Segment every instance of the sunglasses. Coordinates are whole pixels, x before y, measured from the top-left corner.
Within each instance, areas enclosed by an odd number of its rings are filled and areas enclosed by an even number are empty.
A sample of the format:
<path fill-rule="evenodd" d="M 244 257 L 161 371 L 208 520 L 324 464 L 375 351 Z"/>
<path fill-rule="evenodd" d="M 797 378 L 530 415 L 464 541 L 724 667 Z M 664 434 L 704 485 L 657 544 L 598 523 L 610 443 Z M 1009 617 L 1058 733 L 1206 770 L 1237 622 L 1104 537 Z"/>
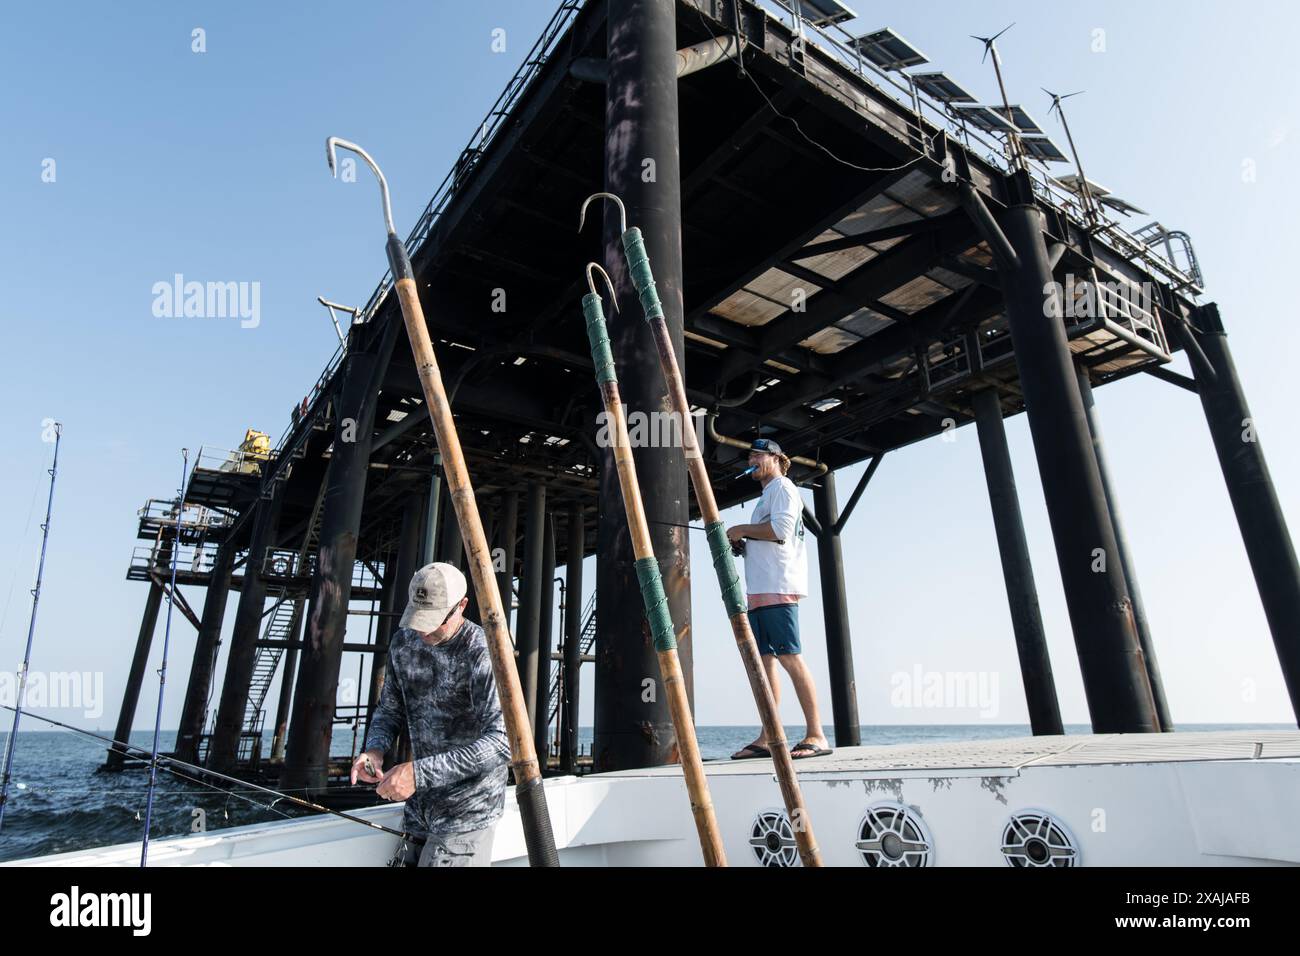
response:
<path fill-rule="evenodd" d="M 461 604 L 458 601 L 457 604 L 453 605 L 446 616 L 438 627 L 440 628 L 446 625 L 460 609 Z"/>

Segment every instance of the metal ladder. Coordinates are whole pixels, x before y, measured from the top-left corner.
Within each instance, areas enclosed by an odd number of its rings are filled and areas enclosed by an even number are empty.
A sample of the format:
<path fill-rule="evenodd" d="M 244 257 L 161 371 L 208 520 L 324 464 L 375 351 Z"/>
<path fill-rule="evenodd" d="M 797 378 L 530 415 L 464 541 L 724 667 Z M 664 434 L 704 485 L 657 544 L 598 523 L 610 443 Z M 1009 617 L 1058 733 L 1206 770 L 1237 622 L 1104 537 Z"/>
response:
<path fill-rule="evenodd" d="M 593 646 L 596 634 L 595 601 L 595 591 L 586 603 L 582 614 L 583 624 L 579 639 L 579 651 L 582 656 L 587 655 Z M 560 703 L 560 688 L 563 669 L 562 661 L 560 666 L 552 670 L 549 698 L 549 719 L 553 726 L 557 720 Z"/>
<path fill-rule="evenodd" d="M 262 722 L 262 709 L 273 678 L 286 648 L 282 646 L 269 647 L 258 646 L 245 711 L 241 735 L 257 733 L 260 737 Z M 261 639 L 288 642 L 295 640 L 305 609 L 306 599 L 302 596 L 290 601 L 288 585 L 280 589 L 270 610 L 262 616 L 267 619 Z M 308 557 L 318 547 L 324 494 L 324 483 L 315 503 L 310 523 L 297 557 L 295 572 L 301 573 Z"/>

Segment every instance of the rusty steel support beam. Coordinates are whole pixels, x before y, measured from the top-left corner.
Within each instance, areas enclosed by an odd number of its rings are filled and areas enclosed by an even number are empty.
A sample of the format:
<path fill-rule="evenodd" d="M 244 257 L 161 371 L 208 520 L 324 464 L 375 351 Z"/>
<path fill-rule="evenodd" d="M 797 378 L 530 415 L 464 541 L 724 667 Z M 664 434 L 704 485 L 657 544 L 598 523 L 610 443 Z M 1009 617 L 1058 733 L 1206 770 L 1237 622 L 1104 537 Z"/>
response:
<path fill-rule="evenodd" d="M 609 77 L 606 88 L 604 189 L 623 198 L 629 223 L 641 228 L 655 273 L 673 347 L 684 375 L 682 228 L 677 75 L 676 4 L 654 0 L 610 0 L 607 26 Z M 659 661 L 647 633 L 632 545 L 611 447 L 601 448 L 597 549 L 598 632 L 596 669 L 594 762 L 597 771 L 661 765 L 676 759 L 677 745 L 666 693 L 659 687 Z M 647 447 L 633 450 L 646 513 L 672 619 L 677 627 L 678 654 L 688 697 L 692 692 L 688 521 L 689 503 L 688 476 L 681 447 Z M 644 321 L 623 257 L 618 210 L 606 203 L 603 262 L 615 284 L 621 311 L 611 316 L 608 325 L 622 396 L 630 414 L 661 411 L 670 407 L 656 349 Z M 571 316 L 576 328 L 580 318 L 575 301 Z"/>
<path fill-rule="evenodd" d="M 355 326 L 339 399 L 333 455 L 328 466 L 316 572 L 313 576 L 281 784 L 282 788 L 318 793 L 326 789 L 338 683 L 357 546 L 379 390 L 401 326 L 395 317 L 368 342 L 357 341 L 364 326 Z"/>

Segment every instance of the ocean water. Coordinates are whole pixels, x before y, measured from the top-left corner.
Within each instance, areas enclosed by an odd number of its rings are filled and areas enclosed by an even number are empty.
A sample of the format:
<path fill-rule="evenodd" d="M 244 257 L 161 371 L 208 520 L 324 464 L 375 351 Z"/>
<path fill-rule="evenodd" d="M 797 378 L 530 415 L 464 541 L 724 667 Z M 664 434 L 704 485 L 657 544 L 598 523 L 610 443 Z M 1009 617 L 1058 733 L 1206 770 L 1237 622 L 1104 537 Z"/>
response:
<path fill-rule="evenodd" d="M 106 753 L 102 744 L 66 731 L 19 731 L 11 784 L 0 839 L 0 860 L 10 860 L 141 840 L 148 779 L 147 770 L 112 773 L 97 773 Z M 183 835 L 201 829 L 212 830 L 301 815 L 305 812 L 266 793 L 234 785 L 223 791 L 160 770 L 155 795 L 150 839 Z M 1028 725 L 979 725 L 863 726 L 863 745 L 882 745 L 1029 736 Z M 696 732 L 704 759 L 722 759 L 758 736 L 757 726 L 699 726 Z M 1178 726 L 1181 731 L 1238 730 L 1295 730 L 1292 724 L 1190 724 Z M 353 737 L 349 727 L 336 728 L 333 745 L 334 755 L 352 753 Z M 134 732 L 129 742 L 135 747 L 150 748 L 152 733 Z M 580 739 L 584 754 L 591 748 L 592 729 L 581 728 Z M 787 726 L 786 733 L 792 743 L 800 739 L 803 726 Z M 1090 733 L 1088 725 L 1067 725 L 1067 734 Z M 171 747 L 175 732 L 162 733 L 163 751 Z M 0 731 L 0 761 L 8 735 Z M 262 752 L 270 753 L 269 733 Z"/>

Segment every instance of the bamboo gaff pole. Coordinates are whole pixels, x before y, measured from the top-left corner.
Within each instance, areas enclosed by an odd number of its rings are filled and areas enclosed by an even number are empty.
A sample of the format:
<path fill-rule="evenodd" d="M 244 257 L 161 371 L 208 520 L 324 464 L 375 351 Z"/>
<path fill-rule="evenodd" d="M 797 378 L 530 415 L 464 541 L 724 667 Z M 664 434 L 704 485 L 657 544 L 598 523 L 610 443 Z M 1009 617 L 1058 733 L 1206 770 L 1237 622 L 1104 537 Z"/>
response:
<path fill-rule="evenodd" d="M 618 308 L 610 278 L 598 264 L 590 263 L 586 271 L 590 292 L 581 300 L 598 383 L 613 442 L 613 451 L 635 559 L 635 567 L 674 727 L 692 811 L 706 866 L 726 866 L 726 859 L 702 763 L 676 645 L 675 632 L 651 540 L 633 457 L 600 295 L 595 290 L 592 270 L 599 271 L 609 286 L 612 303 Z"/>
<path fill-rule="evenodd" d="M 543 784 L 514 658 L 513 649 L 490 554 L 457 431 L 419 298 L 408 254 L 393 225 L 387 182 L 377 164 L 361 146 L 332 136 L 326 142 L 329 167 L 337 176 L 335 146 L 356 152 L 370 167 L 380 183 L 387 234 L 386 250 L 402 314 L 462 536 L 484 628 L 511 752 L 511 765 L 516 777 L 516 793 L 530 865 L 537 867 L 559 866 Z"/>
<path fill-rule="evenodd" d="M 612 193 L 597 192 L 583 203 L 579 227 L 581 231 L 587 207 L 595 198 L 609 199 L 618 206 L 622 241 L 630 275 L 653 336 L 673 411 L 679 416 L 685 459 L 705 527 L 724 606 L 751 686 L 801 860 L 806 867 L 821 867 L 821 856 L 790 755 L 780 715 L 751 629 L 744 597 L 711 482 L 691 422 L 690 408 L 679 366 L 656 289 L 640 228 L 628 228 L 623 202 Z"/>

